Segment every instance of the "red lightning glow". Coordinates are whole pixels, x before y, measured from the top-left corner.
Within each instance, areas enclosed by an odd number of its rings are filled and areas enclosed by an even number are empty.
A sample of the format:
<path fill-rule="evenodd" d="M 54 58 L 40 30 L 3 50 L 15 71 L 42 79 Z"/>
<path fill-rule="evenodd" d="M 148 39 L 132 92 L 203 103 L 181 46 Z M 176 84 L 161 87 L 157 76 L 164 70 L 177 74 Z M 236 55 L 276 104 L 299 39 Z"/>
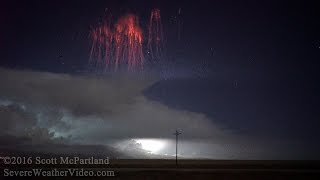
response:
<path fill-rule="evenodd" d="M 128 65 L 128 68 L 132 70 L 138 67 L 143 67 L 144 55 L 143 57 L 142 46 L 142 40 L 143 40 L 141 27 L 140 29 L 138 19 L 136 16 L 132 15 L 128 15 L 119 19 L 115 26 L 115 49 L 116 47 L 115 56 L 115 68 L 117 69 L 120 64 L 124 63 Z"/>
<path fill-rule="evenodd" d="M 90 33 L 91 41 L 92 39 L 92 44 L 90 54 L 90 62 L 92 63 L 96 63 L 97 66 L 105 65 L 107 67 L 109 66 L 111 62 L 110 61 L 112 53 L 112 46 L 113 34 L 108 24 L 106 22 L 102 24 L 102 25 L 92 29 Z"/>
<path fill-rule="evenodd" d="M 98 67 L 102 65 L 106 68 L 108 68 L 116 70 L 122 67 L 126 66 L 130 70 L 134 70 L 139 68 L 143 68 L 144 58 L 142 48 L 143 39 L 142 32 L 141 28 L 140 28 L 138 19 L 135 15 L 129 14 L 128 15 L 121 17 L 114 26 L 114 30 L 111 30 L 109 23 L 104 22 L 103 24 L 96 27 L 91 30 L 90 34 L 91 44 L 90 57 L 90 61 L 93 65 L 94 62 Z"/>
<path fill-rule="evenodd" d="M 153 9 L 151 12 L 151 14 L 149 22 L 149 27 L 148 44 L 148 48 L 151 55 L 152 59 L 158 59 L 162 57 L 163 53 L 163 32 L 161 20 L 160 10 L 158 9 Z"/>

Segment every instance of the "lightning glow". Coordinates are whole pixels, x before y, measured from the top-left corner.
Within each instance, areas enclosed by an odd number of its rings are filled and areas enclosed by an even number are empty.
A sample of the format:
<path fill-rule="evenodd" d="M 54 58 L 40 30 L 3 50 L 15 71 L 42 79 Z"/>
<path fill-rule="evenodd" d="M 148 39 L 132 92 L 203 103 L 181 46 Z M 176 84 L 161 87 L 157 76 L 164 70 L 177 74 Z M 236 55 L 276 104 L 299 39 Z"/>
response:
<path fill-rule="evenodd" d="M 136 139 L 135 141 L 140 144 L 141 144 L 142 149 L 148 151 L 152 153 L 156 153 L 155 154 L 162 150 L 166 145 L 167 144 L 165 140 L 157 139 Z"/>

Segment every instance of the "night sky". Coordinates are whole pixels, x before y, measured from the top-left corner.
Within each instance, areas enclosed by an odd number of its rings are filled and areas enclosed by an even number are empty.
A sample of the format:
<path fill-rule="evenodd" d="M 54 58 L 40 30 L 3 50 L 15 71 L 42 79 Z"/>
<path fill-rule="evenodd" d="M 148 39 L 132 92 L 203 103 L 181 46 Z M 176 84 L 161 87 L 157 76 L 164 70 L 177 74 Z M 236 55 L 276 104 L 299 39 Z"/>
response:
<path fill-rule="evenodd" d="M 252 137 L 260 137 L 267 140 L 282 139 L 297 142 L 301 147 L 320 148 L 316 142 L 320 137 L 319 129 L 319 100 L 320 20 L 319 7 L 315 1 L 171 1 L 131 1 L 127 0 L 109 1 L 104 0 L 36 1 L 12 1 L 6 0 L 0 2 L 0 68 L 18 71 L 23 70 L 69 74 L 76 76 L 93 75 L 88 62 L 90 49 L 89 36 L 90 29 L 101 21 L 107 12 L 111 12 L 114 19 L 128 13 L 137 15 L 145 36 L 151 10 L 158 7 L 161 11 L 161 15 L 165 42 L 167 69 L 170 78 L 164 78 L 143 89 L 143 95 L 149 99 L 163 104 L 178 111 L 186 111 L 204 114 L 213 122 L 237 135 Z M 8 98 L 4 89 L 0 99 Z M 8 84 L 3 76 L 0 84 Z"/>

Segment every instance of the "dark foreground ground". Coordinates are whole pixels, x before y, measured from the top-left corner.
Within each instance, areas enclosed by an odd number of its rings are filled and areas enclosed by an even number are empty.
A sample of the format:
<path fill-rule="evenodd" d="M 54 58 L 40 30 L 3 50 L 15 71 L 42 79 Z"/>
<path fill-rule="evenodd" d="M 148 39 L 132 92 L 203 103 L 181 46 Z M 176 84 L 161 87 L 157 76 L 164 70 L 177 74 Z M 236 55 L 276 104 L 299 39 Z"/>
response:
<path fill-rule="evenodd" d="M 218 180 L 239 179 L 243 180 L 254 179 L 264 180 L 265 179 L 279 180 L 288 179 L 311 179 L 320 180 L 320 161 L 265 161 L 261 160 L 257 161 L 229 160 L 179 160 L 179 164 L 175 166 L 175 160 L 141 160 L 137 159 L 123 160 L 116 160 L 110 159 L 110 164 L 106 165 L 40 165 L 27 165 L 23 166 L 11 165 L 5 165 L 1 163 L 1 179 L 6 179 L 9 177 L 4 177 L 4 169 L 17 170 L 31 170 L 35 168 L 49 171 L 58 170 L 65 170 L 72 169 L 92 171 L 93 175 L 89 177 L 83 177 L 80 179 L 91 179 L 95 178 L 104 179 L 134 179 L 143 180 L 174 179 L 189 179 L 193 180 L 202 179 Z M 66 177 L 59 177 L 55 176 L 54 179 L 79 179 L 79 177 L 84 175 L 72 176 L 70 174 Z M 97 171 L 105 171 L 105 177 L 97 177 Z M 39 179 L 45 179 L 42 175 Z"/>
<path fill-rule="evenodd" d="M 281 179 L 320 179 L 320 161 L 250 161 L 232 160 L 228 161 L 218 160 L 180 160 L 177 167 L 174 160 L 119 160 L 109 165 L 115 168 L 115 179 L 194 179 L 192 180 L 199 179 L 274 179 L 272 180 Z"/>

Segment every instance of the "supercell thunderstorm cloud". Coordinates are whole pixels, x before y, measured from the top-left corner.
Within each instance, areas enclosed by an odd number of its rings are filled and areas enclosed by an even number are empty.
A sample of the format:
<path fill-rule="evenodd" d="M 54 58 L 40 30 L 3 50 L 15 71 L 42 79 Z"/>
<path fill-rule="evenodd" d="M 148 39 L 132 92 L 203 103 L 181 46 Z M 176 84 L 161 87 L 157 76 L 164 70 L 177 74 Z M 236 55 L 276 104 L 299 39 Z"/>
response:
<path fill-rule="evenodd" d="M 212 138 L 223 140 L 232 140 L 231 135 L 224 132 L 209 121 L 204 115 L 185 111 L 173 110 L 162 104 L 148 100 L 143 96 L 142 91 L 155 81 L 152 79 L 148 79 L 139 77 L 117 76 L 102 79 L 68 76 L 70 75 L 23 71 L 17 71 L 1 69 L 0 73 L 1 81 L 4 85 L 0 92 L 2 96 L 1 107 L 1 117 L 6 118 L 8 121 L 2 121 L 2 133 L 14 134 L 18 137 L 29 137 L 29 134 L 36 130 L 41 129 L 45 135 L 41 136 L 47 140 L 63 139 L 68 142 L 74 143 L 108 145 L 125 149 L 129 141 L 137 139 L 137 142 L 155 143 L 163 141 L 166 142 L 161 149 L 156 153 L 165 154 L 174 154 L 173 148 L 173 144 L 170 145 L 171 133 L 176 127 L 183 129 L 186 138 L 197 139 L 202 139 L 203 142 L 197 142 L 200 144 L 212 143 Z M 187 151 L 184 155 L 197 157 L 204 150 L 195 148 L 191 148 L 193 153 Z M 205 152 L 206 156 L 210 156 L 211 152 Z M 152 141 L 147 139 L 160 139 Z M 145 150 L 151 150 L 147 146 Z M 25 77 L 20 80 L 20 76 Z M 147 145 L 143 144 L 142 147 Z"/>
<path fill-rule="evenodd" d="M 115 148 L 130 157 L 152 157 L 163 156 L 167 158 L 172 158 L 174 154 L 174 142 L 171 135 L 175 128 L 183 129 L 184 138 L 181 142 L 181 156 L 188 158 L 206 158 L 227 159 L 231 158 L 258 159 L 262 157 L 267 158 L 288 158 L 284 152 L 270 153 L 275 146 L 281 149 L 286 145 L 281 143 L 267 144 L 259 142 L 255 139 L 237 135 L 233 132 L 225 129 L 214 123 L 204 114 L 172 109 L 165 105 L 145 98 L 143 94 L 144 90 L 158 80 L 154 77 L 136 76 L 121 74 L 105 78 L 74 76 L 49 73 L 0 69 L 0 79 L 3 85 L 0 91 L 1 95 L 0 115 L 2 119 L 1 124 L 1 134 L 19 139 L 30 138 L 30 142 L 19 142 L 22 148 L 43 152 L 74 152 L 67 149 L 56 147 L 40 148 L 32 145 L 44 143 L 75 145 L 100 145 Z M 9 144 L 1 147 L 8 149 L 15 147 Z M 122 155 L 118 157 L 127 157 Z"/>

